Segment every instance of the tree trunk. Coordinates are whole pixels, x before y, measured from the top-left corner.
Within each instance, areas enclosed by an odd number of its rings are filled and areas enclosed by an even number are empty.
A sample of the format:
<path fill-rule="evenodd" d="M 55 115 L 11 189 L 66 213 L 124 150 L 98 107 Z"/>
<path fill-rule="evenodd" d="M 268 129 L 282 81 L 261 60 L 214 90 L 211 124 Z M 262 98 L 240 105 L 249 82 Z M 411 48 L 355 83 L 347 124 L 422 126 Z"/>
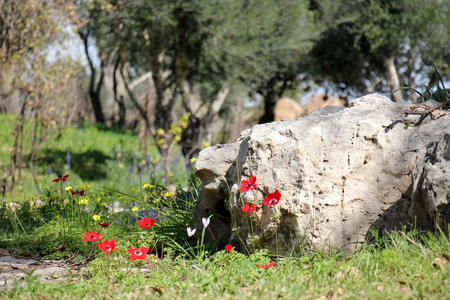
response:
<path fill-rule="evenodd" d="M 264 113 L 262 117 L 260 118 L 259 123 L 260 124 L 272 122 L 274 121 L 274 109 L 276 104 L 277 98 L 273 90 L 270 91 L 270 92 L 265 95 L 264 96 Z"/>
<path fill-rule="evenodd" d="M 189 103 L 185 103 L 185 107 L 187 106 L 191 116 L 189 117 L 188 126 L 183 132 L 180 144 L 183 148 L 183 153 L 188 157 L 190 157 L 201 149 L 201 145 L 203 141 L 211 142 L 211 131 L 212 125 L 217 118 L 218 114 L 228 95 L 231 87 L 229 83 L 225 82 L 217 94 L 216 97 L 207 110 L 207 114 L 200 115 L 199 111 L 204 111 L 198 108 L 195 112 L 189 108 Z"/>
<path fill-rule="evenodd" d="M 95 69 L 91 74 L 91 81 L 89 89 L 89 93 L 92 105 L 93 105 L 94 113 L 96 121 L 96 123 L 105 124 L 105 118 L 104 116 L 100 98 L 101 87 L 103 82 L 103 79 L 104 73 L 102 68 L 100 78 L 95 89 L 94 90 L 95 80 Z"/>
<path fill-rule="evenodd" d="M 85 52 L 88 62 L 91 73 L 89 88 L 89 94 L 94 111 L 95 118 L 97 123 L 105 124 L 105 119 L 102 108 L 100 99 L 100 95 L 101 89 L 103 82 L 104 71 L 103 70 L 103 63 L 102 61 L 101 72 L 99 82 L 95 86 L 96 75 L 96 71 L 91 59 L 88 49 L 88 44 L 89 28 L 86 34 L 79 31 L 79 35 L 83 42 Z"/>
<path fill-rule="evenodd" d="M 398 74 L 394 63 L 394 59 L 395 58 L 391 57 L 387 59 L 386 58 L 385 65 L 386 63 L 387 73 L 388 85 L 390 86 L 391 90 L 393 93 L 392 95 L 395 102 L 399 103 L 403 102 L 402 92 L 403 91 L 399 90 L 400 86 Z"/>
<path fill-rule="evenodd" d="M 167 99 L 167 96 L 165 94 L 170 89 L 165 87 L 165 79 L 163 73 L 163 63 L 164 53 L 160 52 L 162 53 L 156 54 L 152 54 L 149 56 L 151 64 L 152 76 L 155 87 L 157 97 L 155 113 L 155 124 L 156 128 L 161 128 L 168 131 L 172 122 L 171 110 L 174 98 L 172 94 L 172 99 Z"/>
<path fill-rule="evenodd" d="M 126 118 L 126 109 L 125 107 L 123 93 L 119 93 L 118 90 L 118 73 L 117 75 L 120 62 L 120 56 L 119 54 L 117 60 L 114 65 L 113 74 L 112 73 L 113 81 L 113 86 L 114 100 L 118 106 L 118 118 L 114 118 L 114 124 L 121 128 L 124 127 Z"/>

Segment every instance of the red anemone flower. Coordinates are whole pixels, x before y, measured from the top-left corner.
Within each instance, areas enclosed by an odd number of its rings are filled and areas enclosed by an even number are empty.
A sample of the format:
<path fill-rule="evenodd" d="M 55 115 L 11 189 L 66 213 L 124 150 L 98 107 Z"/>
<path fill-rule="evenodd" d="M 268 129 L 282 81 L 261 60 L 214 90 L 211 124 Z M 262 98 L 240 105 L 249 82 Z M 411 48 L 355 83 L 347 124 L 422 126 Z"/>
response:
<path fill-rule="evenodd" d="M 227 244 L 225 247 L 225 251 L 227 252 L 231 252 L 233 247 L 232 246 L 231 244 Z"/>
<path fill-rule="evenodd" d="M 268 264 L 263 264 L 259 265 L 261 264 L 256 264 L 257 266 L 264 269 L 268 269 L 272 267 L 273 266 L 275 262 L 272 262 Z"/>
<path fill-rule="evenodd" d="M 273 193 L 271 193 L 264 198 L 263 203 L 264 205 L 269 206 L 273 206 L 277 204 L 280 200 L 281 199 L 281 195 L 279 191 L 277 190 Z"/>
<path fill-rule="evenodd" d="M 59 177 L 51 181 L 54 182 L 58 182 L 62 180 L 63 182 L 67 182 L 66 181 L 69 176 L 70 175 L 64 175 L 66 176 L 60 175 L 57 176 Z"/>
<path fill-rule="evenodd" d="M 85 232 L 85 236 L 83 237 L 83 241 L 88 242 L 94 242 L 98 240 L 101 240 L 100 236 L 103 234 L 100 234 L 96 231 L 92 231 L 94 232 Z"/>
<path fill-rule="evenodd" d="M 138 225 L 142 228 L 149 228 L 153 226 L 155 222 L 155 220 L 153 219 L 147 218 L 149 217 L 144 217 L 144 218 L 138 221 Z"/>
<path fill-rule="evenodd" d="M 98 225 L 102 227 L 107 227 L 111 225 L 107 223 L 106 223 L 98 223 Z"/>
<path fill-rule="evenodd" d="M 250 176 L 249 180 L 242 180 L 241 184 L 240 191 L 244 192 L 255 189 L 257 186 L 256 181 L 256 177 L 254 176 Z"/>
<path fill-rule="evenodd" d="M 71 195 L 84 195 L 85 193 L 84 189 L 79 191 L 77 190 L 78 191 L 71 190 L 69 191 L 73 194 Z"/>
<path fill-rule="evenodd" d="M 106 254 L 114 250 L 118 250 L 118 248 L 115 248 L 115 239 L 114 239 L 110 241 L 106 240 L 102 243 L 102 242 L 97 243 L 98 248 L 104 252 Z"/>
<path fill-rule="evenodd" d="M 252 204 L 251 205 L 247 203 L 248 204 L 244 204 L 246 205 L 241 207 L 242 211 L 243 211 L 247 213 L 251 213 L 255 210 L 255 206 L 256 205 Z"/>
<path fill-rule="evenodd" d="M 147 252 L 148 254 L 149 248 L 147 247 L 143 247 L 139 248 L 131 248 L 127 249 L 127 252 L 130 253 L 129 258 L 132 260 L 130 261 L 134 261 L 138 259 L 145 260 L 146 258 Z"/>

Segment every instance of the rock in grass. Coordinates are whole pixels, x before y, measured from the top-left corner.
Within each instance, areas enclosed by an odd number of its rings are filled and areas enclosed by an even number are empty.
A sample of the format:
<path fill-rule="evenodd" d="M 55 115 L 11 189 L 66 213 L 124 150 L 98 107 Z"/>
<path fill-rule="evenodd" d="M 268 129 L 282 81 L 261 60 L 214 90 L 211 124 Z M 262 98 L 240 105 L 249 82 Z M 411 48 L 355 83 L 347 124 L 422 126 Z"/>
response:
<path fill-rule="evenodd" d="M 410 116 L 405 123 L 391 121 L 401 110 L 401 106 L 378 94 L 371 94 L 354 101 L 351 108 L 327 107 L 297 119 L 258 125 L 243 132 L 237 142 L 207 148 L 201 152 L 195 165 L 196 173 L 203 185 L 193 215 L 197 230 L 202 230 L 202 218 L 212 216 L 210 228 L 221 249 L 228 242 L 241 243 L 241 251 L 247 249 L 251 252 L 256 248 L 266 248 L 281 254 L 300 253 L 304 250 L 314 249 L 328 252 L 340 249 L 351 251 L 368 236 L 369 231 L 374 230 L 382 233 L 401 228 L 401 224 L 414 224 L 425 230 L 447 229 L 450 222 L 450 114 L 433 120 L 430 116 Z M 263 198 L 277 190 L 281 193 L 280 203 L 270 207 L 262 205 Z M 256 176 L 257 189 L 240 193 L 241 180 L 248 180 L 251 175 Z M 256 203 L 256 210 L 252 213 L 246 213 L 240 208 L 246 203 Z M 206 230 L 206 240 L 212 240 L 212 236 Z"/>

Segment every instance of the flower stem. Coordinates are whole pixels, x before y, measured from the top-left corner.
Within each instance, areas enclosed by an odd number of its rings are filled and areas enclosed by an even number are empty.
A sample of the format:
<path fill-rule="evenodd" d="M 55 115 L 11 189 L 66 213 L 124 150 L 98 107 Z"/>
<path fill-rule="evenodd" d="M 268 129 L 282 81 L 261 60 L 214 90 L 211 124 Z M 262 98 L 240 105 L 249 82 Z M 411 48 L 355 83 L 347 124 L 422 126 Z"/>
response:
<path fill-rule="evenodd" d="M 65 229 L 65 224 L 66 206 L 64 205 L 63 188 L 63 180 L 61 180 L 61 189 L 60 191 L 61 195 L 61 199 L 63 207 L 63 245 L 64 247 L 66 242 Z"/>
<path fill-rule="evenodd" d="M 277 234 L 278 230 L 275 231 L 276 241 L 276 252 L 277 260 L 279 256 L 278 249 L 278 238 Z"/>

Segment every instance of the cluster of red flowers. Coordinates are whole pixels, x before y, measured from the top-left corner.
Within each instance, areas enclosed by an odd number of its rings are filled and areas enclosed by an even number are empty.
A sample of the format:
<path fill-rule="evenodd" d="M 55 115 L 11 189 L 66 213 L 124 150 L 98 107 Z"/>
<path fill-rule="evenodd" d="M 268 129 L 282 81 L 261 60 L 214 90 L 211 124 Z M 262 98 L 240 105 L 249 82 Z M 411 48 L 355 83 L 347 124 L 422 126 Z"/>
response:
<path fill-rule="evenodd" d="M 280 192 L 277 190 L 274 192 L 269 194 L 263 199 L 262 204 L 268 206 L 273 206 L 279 203 L 281 196 Z M 248 180 L 242 180 L 240 190 L 242 192 L 246 192 L 255 189 L 257 186 L 256 181 L 256 177 L 252 175 Z M 247 203 L 241 207 L 241 210 L 246 213 L 252 213 L 256 208 L 254 204 Z M 275 262 L 272 262 L 268 264 L 257 264 L 257 266 L 264 269 L 268 269 L 272 267 Z M 232 248 L 231 244 L 225 246 L 225 251 L 230 252 Z"/>
<path fill-rule="evenodd" d="M 133 262 L 138 259 L 142 260 L 146 260 L 146 257 L 149 251 L 149 247 L 142 247 L 140 248 L 128 248 L 127 251 L 130 254 L 129 257 Z M 110 241 L 106 240 L 102 242 L 97 243 L 98 248 L 106 254 L 110 252 L 116 250 L 120 250 L 115 247 L 116 240 L 114 239 Z M 86 242 L 90 242 L 94 243 L 94 242 L 102 240 L 101 235 L 96 231 L 91 232 L 85 232 L 85 236 L 81 239 Z M 154 224 L 155 220 L 146 217 L 139 221 L 138 220 L 138 225 L 142 228 L 146 229 L 152 227 Z M 109 224 L 103 224 L 99 223 L 99 225 L 105 227 L 109 226 Z"/>
<path fill-rule="evenodd" d="M 103 236 L 96 231 L 91 232 L 86 232 L 82 240 L 86 242 L 90 242 L 94 243 L 98 241 L 97 247 L 106 254 L 119 249 L 115 247 L 116 241 L 115 239 L 111 240 L 106 240 L 99 242 L 102 240 L 101 236 Z M 128 248 L 129 257 L 131 261 L 142 260 L 146 260 L 146 257 L 150 249 L 147 247 L 141 247 L 139 248 Z M 263 199 L 263 204 L 269 206 L 274 206 L 280 201 L 281 195 L 278 190 L 273 193 L 271 193 Z M 257 186 L 255 176 L 250 176 L 249 181 L 243 180 L 241 183 L 240 191 L 246 192 L 255 189 Z M 146 229 L 151 228 L 154 224 L 156 220 L 145 217 L 138 221 L 138 225 L 142 228 Z M 252 213 L 255 209 L 255 204 L 246 204 L 240 208 L 245 212 Z M 51 182 L 66 182 L 69 175 L 60 175 Z M 274 261 L 269 264 L 257 264 L 258 267 L 265 269 L 271 268 L 274 264 Z M 71 190 L 72 195 L 84 195 L 84 190 L 75 191 Z M 233 248 L 232 244 L 227 244 L 224 249 L 227 252 L 231 252 Z M 187 228 L 189 238 L 195 233 L 195 229 Z M 204 219 L 203 222 L 205 229 L 209 224 L 210 219 Z M 103 227 L 107 227 L 111 224 L 101 223 L 97 224 Z"/>
<path fill-rule="evenodd" d="M 277 190 L 276 191 L 267 195 L 262 202 L 262 204 L 268 206 L 272 206 L 277 205 L 281 198 L 281 193 Z M 249 180 L 242 180 L 241 184 L 240 191 L 245 192 L 255 189 L 257 186 L 256 181 L 256 177 L 252 175 L 253 176 L 250 176 Z M 256 208 L 254 204 L 252 204 L 246 203 L 245 205 L 241 207 L 242 211 L 246 212 L 247 213 L 252 213 L 255 209 Z"/>
<path fill-rule="evenodd" d="M 140 248 L 128 248 L 127 251 L 130 254 L 129 257 L 133 262 L 138 259 L 145 260 L 149 249 L 148 247 L 142 247 Z M 98 248 L 106 254 L 119 249 L 115 247 L 116 240 L 115 239 L 111 240 L 106 240 L 97 243 Z M 101 235 L 96 231 L 91 232 L 85 232 L 85 236 L 81 239 L 86 242 L 90 242 L 94 243 L 102 240 Z M 142 228 L 146 229 L 152 227 L 156 220 L 145 217 L 138 221 L 138 225 Z M 51 182 L 58 182 L 62 181 L 63 183 L 67 181 L 69 175 L 60 175 L 55 179 Z M 73 189 L 69 191 L 74 195 L 84 195 L 86 191 L 82 190 L 73 191 Z M 103 223 L 97 223 L 102 227 L 107 227 L 111 224 Z"/>

